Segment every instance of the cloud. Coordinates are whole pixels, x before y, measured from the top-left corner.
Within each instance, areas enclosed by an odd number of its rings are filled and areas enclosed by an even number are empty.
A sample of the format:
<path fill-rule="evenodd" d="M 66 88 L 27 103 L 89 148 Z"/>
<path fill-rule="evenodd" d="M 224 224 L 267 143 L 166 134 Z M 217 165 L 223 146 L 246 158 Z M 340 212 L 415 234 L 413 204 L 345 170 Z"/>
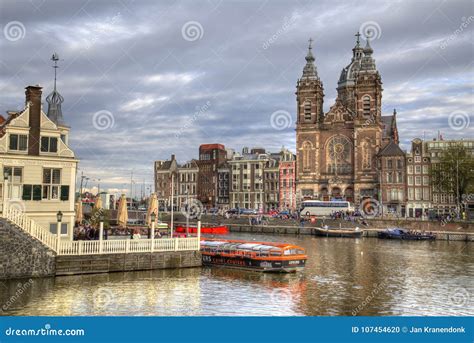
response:
<path fill-rule="evenodd" d="M 131 171 L 135 180 L 153 185 L 153 160 L 168 158 L 174 152 L 181 163 L 197 156 L 199 144 L 219 142 L 238 151 L 244 146 L 264 146 L 274 151 L 284 146 L 295 150 L 295 133 L 293 128 L 278 131 L 272 128 L 270 118 L 275 111 L 285 111 L 296 119 L 295 87 L 304 65 L 308 39 L 312 36 L 317 68 L 325 89 L 324 110 L 328 110 L 334 101 L 340 72 L 350 61 L 357 31 L 364 23 L 375 22 L 380 26 L 380 37 L 371 42 L 378 69 L 382 77 L 384 115 L 397 108 L 400 136 L 405 148 L 415 136 L 430 138 L 441 130 L 447 138 L 473 137 L 473 124 L 464 131 L 450 130 L 448 119 L 453 110 L 472 114 L 473 60 L 471 2 L 467 0 L 452 2 L 374 1 L 268 2 L 264 1 L 242 2 L 209 1 L 196 3 L 187 1 L 162 2 L 126 1 L 11 2 L 2 3 L 1 24 L 19 20 L 25 27 L 24 38 L 14 41 L 0 38 L 0 48 L 7 53 L 0 55 L 0 110 L 4 112 L 24 105 L 24 87 L 29 84 L 43 84 L 45 95 L 52 91 L 53 75 L 50 58 L 53 52 L 59 53 L 58 88 L 64 97 L 63 114 L 72 128 L 70 142 L 80 161 L 80 171 L 93 179 L 101 178 L 101 189 L 129 189 Z M 106 130 L 98 130 L 94 125 L 94 113 L 106 110 L 113 115 L 114 125 Z M 189 22 L 198 22 L 203 28 L 198 40 L 183 38 L 182 27 Z M 211 106 L 201 115 L 195 115 L 208 101 Z"/>

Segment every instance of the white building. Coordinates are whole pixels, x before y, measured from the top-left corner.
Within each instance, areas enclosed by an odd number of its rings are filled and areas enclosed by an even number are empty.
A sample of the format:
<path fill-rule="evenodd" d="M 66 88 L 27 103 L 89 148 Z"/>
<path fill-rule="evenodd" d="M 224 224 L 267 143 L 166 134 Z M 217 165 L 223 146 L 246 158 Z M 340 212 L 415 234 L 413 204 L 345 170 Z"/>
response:
<path fill-rule="evenodd" d="M 2 173 L 0 188 L 0 211 L 4 212 L 7 206 L 20 210 L 40 225 L 56 234 L 58 210 L 63 213 L 62 226 L 61 230 L 63 237 L 72 238 L 75 217 L 74 208 L 75 182 L 78 161 L 68 145 L 70 128 L 64 122 L 61 110 L 62 97 L 57 91 L 55 86 L 53 92 L 47 97 L 48 107 L 47 115 L 42 109 L 42 89 L 39 85 L 26 87 L 26 99 L 25 108 L 18 112 L 9 112 L 7 117 L 0 121 L 0 169 Z"/>

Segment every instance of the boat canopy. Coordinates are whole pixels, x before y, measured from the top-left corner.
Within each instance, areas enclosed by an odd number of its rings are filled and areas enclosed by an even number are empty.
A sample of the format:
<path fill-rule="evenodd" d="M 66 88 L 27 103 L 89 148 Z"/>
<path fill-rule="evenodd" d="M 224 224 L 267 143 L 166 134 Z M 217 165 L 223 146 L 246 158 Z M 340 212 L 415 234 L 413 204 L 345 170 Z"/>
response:
<path fill-rule="evenodd" d="M 291 245 L 276 243 L 255 242 L 235 241 L 204 240 L 201 240 L 201 248 L 212 250 L 227 251 L 241 251 L 260 252 L 264 252 L 281 255 L 304 254 L 304 249 Z"/>

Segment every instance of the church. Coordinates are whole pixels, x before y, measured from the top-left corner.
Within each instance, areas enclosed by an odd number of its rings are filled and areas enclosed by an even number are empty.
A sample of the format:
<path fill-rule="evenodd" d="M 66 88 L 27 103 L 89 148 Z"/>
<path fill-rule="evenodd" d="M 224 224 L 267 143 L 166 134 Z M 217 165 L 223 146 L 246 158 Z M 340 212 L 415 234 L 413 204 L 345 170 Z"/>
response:
<path fill-rule="evenodd" d="M 392 115 L 382 115 L 382 81 L 373 57 L 373 50 L 367 37 L 365 47 L 361 46 L 360 36 L 357 32 L 351 61 L 341 72 L 337 88 L 337 98 L 326 114 L 323 110 L 324 92 L 323 82 L 319 78 L 310 40 L 302 76 L 297 82 L 296 92 L 297 106 L 296 140 L 297 156 L 297 195 L 301 200 L 316 199 L 322 200 L 343 199 L 357 204 L 368 197 L 378 199 L 381 193 L 380 178 L 382 171 L 381 156 L 400 152 L 395 109 Z"/>

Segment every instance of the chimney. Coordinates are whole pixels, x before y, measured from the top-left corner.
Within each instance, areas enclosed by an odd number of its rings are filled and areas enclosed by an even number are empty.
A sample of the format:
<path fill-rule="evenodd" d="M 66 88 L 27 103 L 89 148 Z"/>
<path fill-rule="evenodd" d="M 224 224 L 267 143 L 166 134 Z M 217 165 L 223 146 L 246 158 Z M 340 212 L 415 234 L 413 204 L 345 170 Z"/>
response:
<path fill-rule="evenodd" d="M 25 96 L 26 94 L 26 104 L 30 103 L 29 112 L 29 120 L 30 132 L 28 142 L 28 154 L 38 156 L 40 149 L 40 136 L 41 114 L 41 105 L 42 87 L 38 85 L 34 86 L 30 86 L 26 87 Z"/>
<path fill-rule="evenodd" d="M 172 153 L 171 158 L 172 161 L 175 160 L 175 154 L 173 154 Z"/>

